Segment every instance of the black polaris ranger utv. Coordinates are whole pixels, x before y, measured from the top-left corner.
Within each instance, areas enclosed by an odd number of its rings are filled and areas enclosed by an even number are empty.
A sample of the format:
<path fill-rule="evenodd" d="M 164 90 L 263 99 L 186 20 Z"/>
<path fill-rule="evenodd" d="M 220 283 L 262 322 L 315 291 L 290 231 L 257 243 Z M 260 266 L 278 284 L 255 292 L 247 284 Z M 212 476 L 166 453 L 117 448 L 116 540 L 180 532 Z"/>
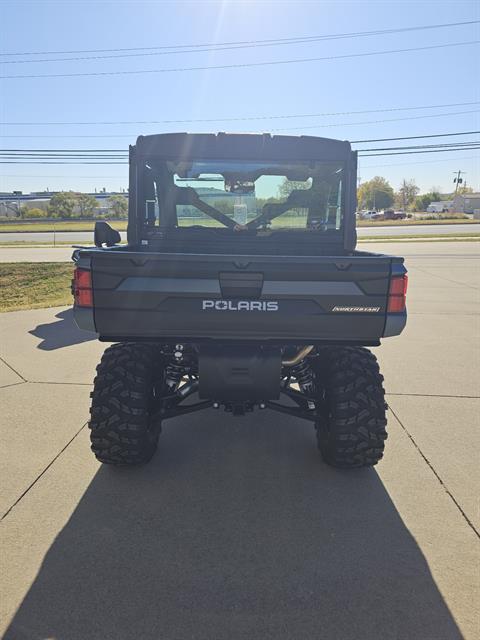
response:
<path fill-rule="evenodd" d="M 134 464 L 148 461 L 155 452 L 163 420 L 210 407 L 240 415 L 266 408 L 309 420 L 315 425 L 320 452 L 327 464 L 347 468 L 375 465 L 382 456 L 386 437 L 386 409 L 382 380 L 375 356 L 364 347 L 380 345 L 380 338 L 400 334 L 406 323 L 405 297 L 407 278 L 402 258 L 355 250 L 356 156 L 348 142 L 312 137 L 230 134 L 176 134 L 141 136 L 130 150 L 128 244 L 120 244 L 120 235 L 106 223 L 96 223 L 95 248 L 74 251 L 76 266 L 73 284 L 76 322 L 80 328 L 98 333 L 100 341 L 117 343 L 106 349 L 95 378 L 90 421 L 92 450 L 102 463 Z"/>

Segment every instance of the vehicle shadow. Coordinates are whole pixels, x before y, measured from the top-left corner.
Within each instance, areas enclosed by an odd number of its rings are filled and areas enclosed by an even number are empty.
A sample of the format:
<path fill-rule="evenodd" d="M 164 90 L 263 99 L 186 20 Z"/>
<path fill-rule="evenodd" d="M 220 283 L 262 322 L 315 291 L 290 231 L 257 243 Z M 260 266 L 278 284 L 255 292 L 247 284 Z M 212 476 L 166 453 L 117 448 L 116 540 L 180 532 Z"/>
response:
<path fill-rule="evenodd" d="M 58 313 L 55 316 L 58 320 L 48 323 L 37 325 L 34 330 L 29 331 L 30 334 L 42 340 L 37 346 L 37 348 L 48 351 L 59 349 L 69 346 L 98 339 L 96 334 L 81 330 L 75 325 L 73 314 L 73 309 L 69 308 Z"/>
<path fill-rule="evenodd" d="M 424 557 L 374 470 L 339 472 L 322 465 L 315 449 L 311 426 L 266 412 L 241 420 L 213 411 L 172 420 L 164 430 L 162 446 L 150 465 L 133 469 L 100 468 L 76 509 L 46 555 L 37 576 L 5 635 L 5 640 L 21 640 L 38 638 L 118 640 L 137 638 L 144 640 L 288 639 L 381 640 L 397 639 L 454 640 L 462 637 L 434 581 Z"/>

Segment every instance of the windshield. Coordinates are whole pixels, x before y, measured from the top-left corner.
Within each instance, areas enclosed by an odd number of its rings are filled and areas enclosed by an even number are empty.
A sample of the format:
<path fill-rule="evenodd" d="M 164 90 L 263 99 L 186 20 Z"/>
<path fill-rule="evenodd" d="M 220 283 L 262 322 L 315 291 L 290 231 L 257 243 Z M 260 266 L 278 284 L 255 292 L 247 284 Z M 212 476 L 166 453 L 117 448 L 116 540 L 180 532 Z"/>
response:
<path fill-rule="evenodd" d="M 311 162 L 301 163 L 198 160 L 189 162 L 161 161 L 149 161 L 145 166 L 145 222 L 148 227 L 176 228 L 209 227 L 226 228 L 236 231 L 257 229 L 339 231 L 343 224 L 344 194 L 344 168 L 341 162 Z"/>

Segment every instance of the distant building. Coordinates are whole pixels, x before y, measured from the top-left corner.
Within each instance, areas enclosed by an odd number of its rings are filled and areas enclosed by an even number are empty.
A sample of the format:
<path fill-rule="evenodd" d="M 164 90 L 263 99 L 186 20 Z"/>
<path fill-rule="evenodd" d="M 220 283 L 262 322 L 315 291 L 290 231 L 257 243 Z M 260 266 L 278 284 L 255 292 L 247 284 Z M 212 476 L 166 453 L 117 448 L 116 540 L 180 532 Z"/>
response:
<path fill-rule="evenodd" d="M 427 210 L 428 213 L 443 213 L 451 211 L 453 206 L 453 201 L 435 201 L 437 202 L 432 202 L 428 205 Z"/>
<path fill-rule="evenodd" d="M 32 208 L 46 209 L 51 198 L 58 192 L 54 191 L 45 191 L 43 192 L 33 192 L 29 194 L 24 194 L 21 192 L 0 192 L 0 217 L 17 217 L 21 206 L 25 206 Z M 102 191 L 88 194 L 96 198 L 98 204 L 98 208 L 96 214 L 107 213 L 110 206 L 108 198 L 113 195 L 120 195 L 128 198 L 128 191 L 116 192 L 111 192 Z"/>
<path fill-rule="evenodd" d="M 468 193 L 464 194 L 459 194 L 454 197 L 453 206 L 453 210 L 456 212 L 472 214 L 477 210 L 480 210 L 480 193 Z"/>

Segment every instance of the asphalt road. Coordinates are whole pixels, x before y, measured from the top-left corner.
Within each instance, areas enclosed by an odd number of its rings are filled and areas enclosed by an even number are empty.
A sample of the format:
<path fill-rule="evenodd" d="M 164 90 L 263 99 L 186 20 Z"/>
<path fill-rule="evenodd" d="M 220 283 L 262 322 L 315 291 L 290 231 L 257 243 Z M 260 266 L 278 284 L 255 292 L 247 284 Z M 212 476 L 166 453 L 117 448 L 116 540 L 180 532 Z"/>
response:
<path fill-rule="evenodd" d="M 105 346 L 73 327 L 70 309 L 60 308 L 0 314 L 0 369 L 1 434 L 0 499 L 2 547 L 0 579 L 0 631 L 6 640 L 62 639 L 141 640 L 297 640 L 305 638 L 332 640 L 477 640 L 479 636 L 479 577 L 478 452 L 480 448 L 479 345 L 480 280 L 478 248 L 469 243 L 404 244 L 410 278 L 408 327 L 402 336 L 389 339 L 376 351 L 384 374 L 389 408 L 389 435 L 385 458 L 374 470 L 341 472 L 321 463 L 310 424 L 264 410 L 239 419 L 214 409 L 166 422 L 159 451 L 149 465 L 133 469 L 115 469 L 99 466 L 89 451 L 86 423 L 93 372 Z"/>
<path fill-rule="evenodd" d="M 398 236 L 415 234 L 416 235 L 433 235 L 437 236 L 447 234 L 456 234 L 480 232 L 480 224 L 472 224 L 434 225 L 401 226 L 383 227 L 358 227 L 358 233 L 359 237 L 372 236 Z M 54 234 L 51 232 L 26 232 L 22 233 L 0 233 L 0 242 L 54 242 Z M 60 242 L 72 242 L 72 244 L 93 243 L 93 232 L 56 232 L 55 239 Z M 126 232 L 121 232 L 122 241 L 126 241 Z"/>

